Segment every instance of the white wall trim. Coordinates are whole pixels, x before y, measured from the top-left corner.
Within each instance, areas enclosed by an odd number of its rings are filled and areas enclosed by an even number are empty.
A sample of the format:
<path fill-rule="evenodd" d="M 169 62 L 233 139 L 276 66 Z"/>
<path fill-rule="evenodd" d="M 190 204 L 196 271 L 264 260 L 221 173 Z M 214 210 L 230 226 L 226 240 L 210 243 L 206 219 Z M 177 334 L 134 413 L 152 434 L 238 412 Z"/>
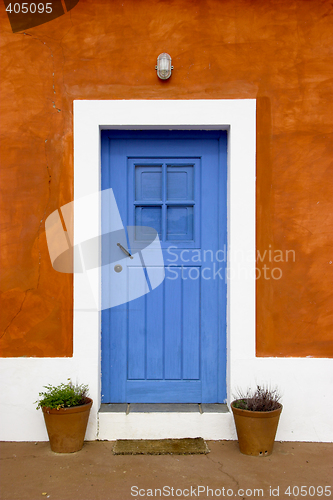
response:
<path fill-rule="evenodd" d="M 255 353 L 255 169 L 256 110 L 255 100 L 153 100 L 85 101 L 74 101 L 74 199 L 100 191 L 100 128 L 149 129 L 228 129 L 228 239 L 229 265 L 232 269 L 231 278 L 228 282 L 228 298 L 227 355 L 228 369 L 227 384 L 228 402 L 232 397 L 232 392 L 239 386 L 244 387 L 257 382 L 273 383 L 281 388 L 284 406 L 277 437 L 282 440 L 333 441 L 333 436 L 330 418 L 333 408 L 329 395 L 332 385 L 332 360 L 307 358 L 256 358 Z M 94 401 L 86 439 L 96 439 L 98 430 L 98 411 L 100 404 L 100 311 L 79 311 L 86 302 L 86 291 L 80 275 L 76 274 L 74 280 L 74 353 L 73 358 L 1 358 L 0 369 L 3 391 L 0 405 L 2 422 L 0 439 L 17 441 L 28 440 L 46 440 L 47 436 L 41 414 L 35 410 L 33 403 L 44 384 L 62 382 L 68 377 L 89 384 L 90 394 Z M 100 208 L 97 202 L 89 210 L 88 218 L 79 211 L 74 212 L 74 242 L 88 227 L 100 229 Z M 210 426 L 208 415 L 190 417 L 195 426 L 188 431 L 189 435 L 198 435 Z M 119 437 L 133 433 L 138 437 L 134 423 L 135 415 L 129 415 L 126 426 L 119 421 Z M 235 439 L 234 429 L 228 416 L 222 416 L 227 420 L 220 435 L 221 439 Z M 303 409 L 295 399 L 295 393 L 302 402 L 311 397 L 311 414 L 304 420 Z M 27 412 L 16 412 L 18 400 Z M 95 280 L 96 293 L 100 292 L 100 279 Z M 106 416 L 101 414 L 100 425 Z M 117 430 L 113 429 L 113 436 L 117 437 Z M 214 435 L 218 439 L 218 429 Z"/>

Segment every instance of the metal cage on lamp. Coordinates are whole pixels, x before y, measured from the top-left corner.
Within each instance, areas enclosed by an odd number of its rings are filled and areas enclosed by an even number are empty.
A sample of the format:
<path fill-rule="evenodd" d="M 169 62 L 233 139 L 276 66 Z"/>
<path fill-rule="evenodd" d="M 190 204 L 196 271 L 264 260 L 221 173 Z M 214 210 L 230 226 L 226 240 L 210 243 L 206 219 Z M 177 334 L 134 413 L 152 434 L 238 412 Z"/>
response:
<path fill-rule="evenodd" d="M 155 68 L 157 71 L 157 75 L 160 79 L 165 80 L 169 79 L 170 78 L 173 67 L 171 64 L 171 56 L 166 53 L 162 53 L 158 56 L 157 61 L 157 66 L 156 64 Z"/>

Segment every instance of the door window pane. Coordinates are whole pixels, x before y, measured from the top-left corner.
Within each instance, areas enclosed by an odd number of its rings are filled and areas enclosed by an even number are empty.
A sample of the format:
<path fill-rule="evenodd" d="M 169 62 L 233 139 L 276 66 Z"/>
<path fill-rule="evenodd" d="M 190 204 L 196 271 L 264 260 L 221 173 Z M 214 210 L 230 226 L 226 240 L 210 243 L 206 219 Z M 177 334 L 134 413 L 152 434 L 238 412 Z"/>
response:
<path fill-rule="evenodd" d="M 167 209 L 167 240 L 193 240 L 193 207 L 177 206 L 168 206 Z"/>
<path fill-rule="evenodd" d="M 136 240 L 150 240 L 154 232 L 150 228 L 155 229 L 161 238 L 162 221 L 161 219 L 162 215 L 162 211 L 161 207 L 150 206 L 148 207 L 136 207 L 135 212 L 136 217 L 136 221 L 135 225 L 137 226 L 136 233 Z"/>
<path fill-rule="evenodd" d="M 135 187 L 137 201 L 162 201 L 162 170 L 161 166 L 135 166 L 136 189 Z"/>
<path fill-rule="evenodd" d="M 167 168 L 167 197 L 168 201 L 175 200 L 193 200 L 193 166 L 183 166 L 169 165 Z"/>

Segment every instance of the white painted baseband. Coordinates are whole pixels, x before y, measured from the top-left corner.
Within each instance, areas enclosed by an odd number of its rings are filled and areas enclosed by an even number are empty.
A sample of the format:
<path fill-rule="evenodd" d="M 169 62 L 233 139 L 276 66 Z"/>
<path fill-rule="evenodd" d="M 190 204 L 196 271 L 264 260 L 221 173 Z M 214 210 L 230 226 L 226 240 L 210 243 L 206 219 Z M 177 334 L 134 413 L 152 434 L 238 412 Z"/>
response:
<path fill-rule="evenodd" d="M 2 389 L 2 396 L 0 402 L 0 441 L 47 441 L 47 434 L 41 410 L 36 411 L 34 402 L 45 384 L 57 384 L 71 377 L 74 381 L 90 383 L 90 394 L 94 401 L 89 420 L 86 436 L 86 440 L 132 438 L 144 438 L 149 428 L 158 426 L 163 437 L 168 437 L 169 429 L 178 434 L 184 429 L 182 437 L 199 436 L 202 430 L 204 439 L 236 439 L 232 415 L 227 413 L 212 414 L 182 413 L 157 413 L 103 414 L 98 413 L 100 392 L 97 385 L 91 383 L 94 379 L 95 365 L 89 361 L 91 352 L 87 352 L 82 356 L 85 362 L 71 358 L 9 358 L 0 360 L 0 381 Z M 234 363 L 234 376 L 231 389 L 231 394 L 239 387 L 254 386 L 256 382 L 264 382 L 279 386 L 282 393 L 282 402 L 284 406 L 280 420 L 276 440 L 283 441 L 333 442 L 333 434 L 332 416 L 333 410 L 332 390 L 333 382 L 332 359 L 297 358 L 255 358 L 253 359 L 237 359 Z M 194 428 L 190 425 L 193 421 L 198 424 Z M 183 427 L 177 428 L 179 422 Z"/>
<path fill-rule="evenodd" d="M 98 440 L 137 439 L 148 439 L 189 438 L 202 437 L 208 440 L 233 440 L 237 438 L 233 420 L 231 413 L 187 413 L 183 412 L 179 413 L 152 413 L 130 413 L 127 415 L 124 413 L 112 413 L 102 412 L 98 414 L 99 427 L 98 434 Z"/>

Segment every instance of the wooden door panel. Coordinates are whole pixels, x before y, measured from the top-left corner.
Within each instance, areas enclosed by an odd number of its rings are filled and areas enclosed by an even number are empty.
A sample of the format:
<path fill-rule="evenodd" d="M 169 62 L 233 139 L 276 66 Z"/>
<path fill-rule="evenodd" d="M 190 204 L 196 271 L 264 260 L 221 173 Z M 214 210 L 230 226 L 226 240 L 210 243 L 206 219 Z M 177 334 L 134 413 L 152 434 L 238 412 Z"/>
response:
<path fill-rule="evenodd" d="M 225 329 L 226 285 L 216 274 L 216 253 L 226 241 L 226 218 L 221 221 L 221 203 L 226 205 L 226 134 L 215 136 L 203 133 L 204 138 L 192 139 L 178 131 L 176 139 L 166 139 L 157 134 L 137 139 L 137 135 L 113 138 L 112 132 L 102 132 L 102 187 L 113 189 L 124 226 L 137 226 L 134 237 L 141 241 L 150 239 L 149 226 L 159 233 L 165 266 L 165 280 L 155 290 L 149 280 L 150 268 L 144 269 L 147 280 L 144 296 L 102 312 L 102 402 L 223 402 L 225 397 Z M 141 267 L 128 267 L 132 277 L 143 272 Z M 111 277 L 103 275 L 102 279 L 112 285 Z M 212 259 L 203 259 L 204 255 L 213 255 Z"/>

